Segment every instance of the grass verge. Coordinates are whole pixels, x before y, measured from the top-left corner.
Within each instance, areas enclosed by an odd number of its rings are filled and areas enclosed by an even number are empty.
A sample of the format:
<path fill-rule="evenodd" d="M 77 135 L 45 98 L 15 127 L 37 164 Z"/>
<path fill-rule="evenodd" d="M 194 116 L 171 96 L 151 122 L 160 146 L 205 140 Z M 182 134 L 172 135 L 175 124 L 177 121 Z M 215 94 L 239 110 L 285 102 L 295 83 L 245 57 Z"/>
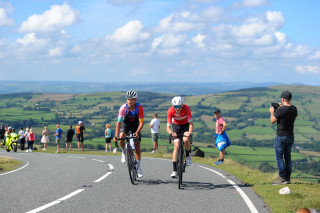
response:
<path fill-rule="evenodd" d="M 12 158 L 4 157 L 0 157 L 0 173 L 3 172 L 4 172 L 16 169 L 23 164 L 23 162 L 16 160 Z"/>

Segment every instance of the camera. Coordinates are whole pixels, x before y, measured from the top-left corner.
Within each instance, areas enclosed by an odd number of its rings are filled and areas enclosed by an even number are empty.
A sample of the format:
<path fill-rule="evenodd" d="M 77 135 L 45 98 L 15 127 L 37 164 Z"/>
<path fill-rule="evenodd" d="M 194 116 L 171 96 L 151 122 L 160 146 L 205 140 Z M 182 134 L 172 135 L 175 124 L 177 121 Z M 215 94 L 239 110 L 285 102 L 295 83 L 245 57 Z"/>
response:
<path fill-rule="evenodd" d="M 271 103 L 271 105 L 276 111 L 277 107 L 278 109 L 280 105 L 278 104 L 280 103 Z"/>

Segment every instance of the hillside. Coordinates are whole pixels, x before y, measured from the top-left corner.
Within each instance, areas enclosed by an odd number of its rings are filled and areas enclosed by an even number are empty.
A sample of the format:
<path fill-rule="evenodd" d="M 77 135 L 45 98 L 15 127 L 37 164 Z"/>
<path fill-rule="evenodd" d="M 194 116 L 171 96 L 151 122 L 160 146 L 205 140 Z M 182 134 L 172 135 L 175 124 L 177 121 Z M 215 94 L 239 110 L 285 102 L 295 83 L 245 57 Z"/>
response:
<path fill-rule="evenodd" d="M 300 153 L 296 159 L 300 165 L 308 164 L 307 169 L 319 166 L 319 156 L 311 152 L 320 153 L 320 128 L 317 124 L 320 120 L 320 110 L 318 106 L 320 102 L 320 88 L 316 87 L 289 85 L 279 85 L 281 86 L 264 87 L 244 89 L 228 92 L 194 96 L 185 96 L 185 103 L 190 105 L 193 114 L 195 127 L 194 136 L 195 144 L 199 144 L 209 154 L 213 151 L 212 137 L 215 125 L 213 113 L 216 108 L 222 109 L 222 116 L 226 119 L 228 126 L 227 131 L 233 145 L 255 147 L 260 147 L 272 151 L 273 141 L 276 126 L 269 123 L 269 106 L 271 102 L 279 102 L 281 92 L 287 89 L 293 92 L 293 99 L 292 104 L 298 108 L 299 115 L 295 124 L 295 152 Z M 102 137 L 104 133 L 104 124 L 109 123 L 114 127 L 116 122 L 119 106 L 125 102 L 124 93 L 118 92 L 103 92 L 99 93 L 75 94 L 27 93 L 0 95 L 0 124 L 9 124 L 17 128 L 21 126 L 31 126 L 40 135 L 44 125 L 48 125 L 50 130 L 54 132 L 56 123 L 62 124 L 62 129 L 66 130 L 69 124 L 75 125 L 79 120 L 83 120 L 88 130 L 86 136 L 88 148 L 103 148 L 104 142 Z M 166 121 L 166 112 L 171 104 L 172 94 L 145 92 L 139 92 L 139 102 L 144 106 L 146 123 L 150 122 L 153 113 L 158 112 L 162 126 L 161 138 L 167 138 L 164 128 Z M 241 151 L 230 148 L 231 156 L 240 163 L 247 163 L 259 167 L 263 161 L 254 161 L 251 156 L 247 155 Z M 262 169 L 266 171 L 275 169 L 274 158 L 272 152 Z M 150 137 L 150 128 L 146 125 L 143 131 L 143 137 Z M 320 170 L 316 169 L 312 174 L 318 174 Z M 258 157 L 263 151 L 256 153 Z"/>

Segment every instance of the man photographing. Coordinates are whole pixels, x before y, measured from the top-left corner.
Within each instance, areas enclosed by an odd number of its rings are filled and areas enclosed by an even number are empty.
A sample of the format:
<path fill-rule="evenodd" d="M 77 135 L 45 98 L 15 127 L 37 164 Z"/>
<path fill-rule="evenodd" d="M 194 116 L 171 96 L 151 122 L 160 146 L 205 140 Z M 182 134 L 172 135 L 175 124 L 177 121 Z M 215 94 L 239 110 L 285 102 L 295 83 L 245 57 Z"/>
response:
<path fill-rule="evenodd" d="M 292 170 L 291 157 L 291 152 L 292 146 L 294 142 L 294 123 L 296 118 L 298 114 L 297 108 L 295 106 L 291 105 L 292 95 L 289 91 L 283 91 L 281 95 L 281 102 L 276 110 L 271 106 L 269 110 L 270 112 L 270 120 L 272 124 L 277 123 L 277 129 L 276 136 L 274 140 L 275 154 L 279 175 L 279 179 L 271 183 L 273 184 L 271 185 L 290 184 L 291 183 L 290 178 Z"/>

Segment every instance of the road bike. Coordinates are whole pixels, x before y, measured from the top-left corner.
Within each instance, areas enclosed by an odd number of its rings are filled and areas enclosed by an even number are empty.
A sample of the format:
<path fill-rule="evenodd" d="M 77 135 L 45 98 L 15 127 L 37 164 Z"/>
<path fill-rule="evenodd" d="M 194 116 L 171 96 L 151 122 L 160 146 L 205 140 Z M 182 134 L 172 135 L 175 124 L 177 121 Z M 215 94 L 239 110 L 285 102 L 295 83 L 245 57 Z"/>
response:
<path fill-rule="evenodd" d="M 185 172 L 186 166 L 186 155 L 184 149 L 183 134 L 178 137 L 179 141 L 179 146 L 177 156 L 177 164 L 176 168 L 178 176 L 178 188 L 181 189 L 183 177 L 183 173 Z M 169 144 L 170 142 L 170 145 L 173 138 L 171 134 L 169 137 Z M 192 143 L 192 135 L 190 135 L 189 138 L 190 143 Z"/>
<path fill-rule="evenodd" d="M 135 147 L 134 146 L 134 142 L 136 141 L 136 137 L 132 136 L 132 134 L 129 135 L 124 138 L 117 139 L 126 141 L 126 160 L 129 173 L 130 180 L 133 185 L 134 185 L 136 180 L 137 180 L 137 163 L 136 158 L 134 152 Z"/>

